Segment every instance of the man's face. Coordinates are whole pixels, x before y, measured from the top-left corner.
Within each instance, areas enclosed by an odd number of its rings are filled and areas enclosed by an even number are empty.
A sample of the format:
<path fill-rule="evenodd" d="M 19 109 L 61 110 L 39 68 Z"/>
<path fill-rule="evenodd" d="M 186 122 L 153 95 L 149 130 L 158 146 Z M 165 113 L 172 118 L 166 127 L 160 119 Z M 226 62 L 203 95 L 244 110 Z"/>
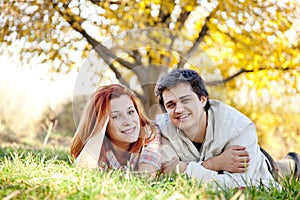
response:
<path fill-rule="evenodd" d="M 194 137 L 198 129 L 200 124 L 200 120 L 206 120 L 206 114 L 204 109 L 207 99 L 206 97 L 202 96 L 200 101 L 196 93 L 194 93 L 189 83 L 180 83 L 174 87 L 167 89 L 163 91 L 162 96 L 164 101 L 164 105 L 168 114 L 170 119 L 175 126 L 185 132 L 190 139 Z"/>

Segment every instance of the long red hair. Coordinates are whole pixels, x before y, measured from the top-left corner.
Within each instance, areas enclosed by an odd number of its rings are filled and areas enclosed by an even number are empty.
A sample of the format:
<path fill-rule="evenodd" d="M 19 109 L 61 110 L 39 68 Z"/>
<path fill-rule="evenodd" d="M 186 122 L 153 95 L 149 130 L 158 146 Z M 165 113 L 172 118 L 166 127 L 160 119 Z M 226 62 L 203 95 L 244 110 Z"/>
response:
<path fill-rule="evenodd" d="M 138 140 L 131 146 L 130 152 L 139 152 L 144 143 L 145 138 L 152 138 L 152 134 L 155 133 L 155 129 L 153 125 L 149 119 L 141 113 L 139 108 L 138 108 L 134 93 L 130 90 L 124 86 L 119 84 L 112 84 L 104 86 L 97 89 L 91 97 L 83 111 L 78 127 L 72 140 L 70 146 L 70 151 L 73 156 L 77 158 L 87 141 L 91 137 L 98 133 L 104 125 L 105 121 L 109 115 L 110 107 L 110 100 L 113 98 L 117 98 L 123 95 L 128 95 L 132 101 L 135 108 L 139 116 L 140 120 L 140 124 L 141 128 Z M 147 127 L 145 126 L 149 126 L 151 131 L 151 135 L 150 136 L 146 134 Z"/>

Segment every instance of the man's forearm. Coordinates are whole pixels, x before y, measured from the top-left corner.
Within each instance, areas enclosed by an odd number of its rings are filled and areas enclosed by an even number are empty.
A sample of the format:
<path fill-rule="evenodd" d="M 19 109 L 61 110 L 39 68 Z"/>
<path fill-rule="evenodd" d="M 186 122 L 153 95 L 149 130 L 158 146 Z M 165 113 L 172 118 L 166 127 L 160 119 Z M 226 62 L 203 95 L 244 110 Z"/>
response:
<path fill-rule="evenodd" d="M 217 164 L 219 162 L 215 162 L 216 160 L 217 158 L 218 160 L 218 156 L 214 156 L 216 157 L 213 157 L 209 159 L 202 162 L 201 165 L 207 169 L 218 172 L 219 171 L 221 170 Z"/>

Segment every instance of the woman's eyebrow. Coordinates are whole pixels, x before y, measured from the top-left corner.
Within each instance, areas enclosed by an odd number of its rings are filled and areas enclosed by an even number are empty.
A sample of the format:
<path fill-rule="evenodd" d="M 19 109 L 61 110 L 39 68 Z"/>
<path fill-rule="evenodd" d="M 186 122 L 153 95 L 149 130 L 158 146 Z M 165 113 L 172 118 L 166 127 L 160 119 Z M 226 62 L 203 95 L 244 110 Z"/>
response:
<path fill-rule="evenodd" d="M 131 109 L 135 107 L 132 105 L 128 107 L 127 108 L 127 109 Z"/>
<path fill-rule="evenodd" d="M 115 110 L 111 111 L 111 113 L 120 113 L 122 111 L 118 110 Z M 134 107 L 135 106 L 131 105 L 127 107 L 127 110 L 134 108 Z"/>

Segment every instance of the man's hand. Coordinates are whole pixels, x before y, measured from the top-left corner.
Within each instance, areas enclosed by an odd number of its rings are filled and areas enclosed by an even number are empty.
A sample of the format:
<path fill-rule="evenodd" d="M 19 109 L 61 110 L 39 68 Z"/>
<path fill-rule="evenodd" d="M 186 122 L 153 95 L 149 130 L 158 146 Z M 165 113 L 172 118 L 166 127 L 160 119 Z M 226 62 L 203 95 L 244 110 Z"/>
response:
<path fill-rule="evenodd" d="M 215 171 L 221 171 L 221 170 L 233 173 L 242 173 L 247 171 L 247 169 L 250 160 L 248 152 L 247 152 L 245 147 L 237 145 L 236 146 L 232 146 L 225 150 L 224 152 L 217 156 L 211 158 L 202 162 L 202 166 L 203 166 L 208 169 Z"/>
<path fill-rule="evenodd" d="M 172 160 L 171 160 L 167 162 L 162 163 L 162 169 L 163 173 L 165 173 L 169 174 L 173 172 L 182 173 L 184 173 L 187 166 L 187 163 L 186 163 L 182 161 L 180 161 L 178 157 L 173 157 Z"/>

